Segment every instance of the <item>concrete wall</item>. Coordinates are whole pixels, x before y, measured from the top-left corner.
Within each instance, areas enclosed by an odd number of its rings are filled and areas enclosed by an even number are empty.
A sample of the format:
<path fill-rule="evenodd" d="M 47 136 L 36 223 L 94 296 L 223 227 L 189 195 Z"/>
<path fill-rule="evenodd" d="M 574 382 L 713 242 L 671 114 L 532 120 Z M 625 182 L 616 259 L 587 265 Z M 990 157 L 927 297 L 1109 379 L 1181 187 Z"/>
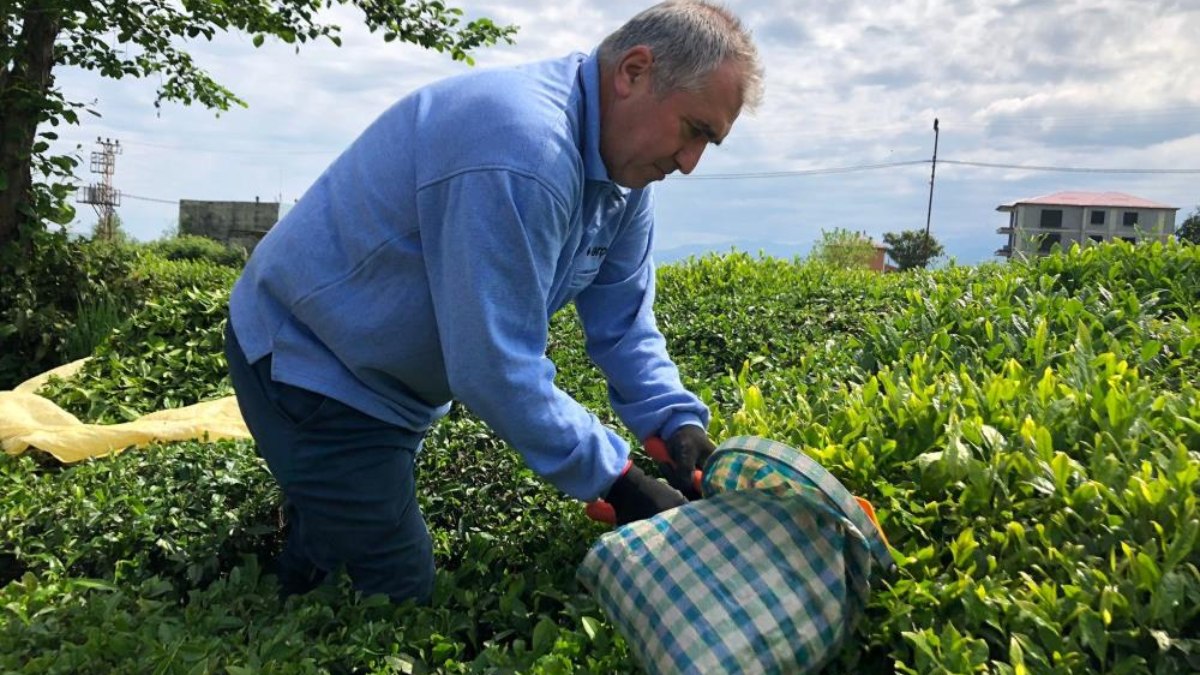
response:
<path fill-rule="evenodd" d="M 180 234 L 191 234 L 203 236 L 252 251 L 265 234 L 279 220 L 280 204 L 275 202 L 248 202 L 180 200 L 179 228 Z"/>

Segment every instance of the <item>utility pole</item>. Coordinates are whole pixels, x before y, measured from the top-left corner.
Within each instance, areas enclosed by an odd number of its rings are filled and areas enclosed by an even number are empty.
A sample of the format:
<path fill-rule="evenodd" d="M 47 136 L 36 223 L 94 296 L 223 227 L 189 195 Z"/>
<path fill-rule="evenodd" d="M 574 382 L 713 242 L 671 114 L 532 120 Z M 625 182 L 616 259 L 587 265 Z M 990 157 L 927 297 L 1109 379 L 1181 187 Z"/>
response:
<path fill-rule="evenodd" d="M 930 249 L 934 246 L 929 237 L 929 223 L 931 218 L 934 213 L 934 179 L 937 178 L 937 118 L 934 118 L 934 167 L 931 168 L 929 174 L 929 205 L 925 209 L 925 239 L 923 245 L 925 252 L 926 265 L 928 263 Z"/>
<path fill-rule="evenodd" d="M 84 187 L 82 197 L 79 201 L 93 206 L 99 219 L 96 235 L 99 239 L 111 240 L 115 238 L 117 228 L 115 208 L 120 205 L 120 191 L 112 187 L 112 177 L 115 170 L 115 156 L 123 152 L 118 140 L 102 139 L 98 137 L 96 141 L 101 150 L 91 152 L 90 171 L 101 175 L 101 182 Z"/>
<path fill-rule="evenodd" d="M 927 211 L 927 221 L 925 231 L 927 241 L 930 232 L 931 212 L 935 177 L 936 173 L 936 165 L 939 129 L 938 119 L 936 117 L 932 126 L 935 132 L 935 141 L 933 155 L 930 185 L 930 190 Z"/>

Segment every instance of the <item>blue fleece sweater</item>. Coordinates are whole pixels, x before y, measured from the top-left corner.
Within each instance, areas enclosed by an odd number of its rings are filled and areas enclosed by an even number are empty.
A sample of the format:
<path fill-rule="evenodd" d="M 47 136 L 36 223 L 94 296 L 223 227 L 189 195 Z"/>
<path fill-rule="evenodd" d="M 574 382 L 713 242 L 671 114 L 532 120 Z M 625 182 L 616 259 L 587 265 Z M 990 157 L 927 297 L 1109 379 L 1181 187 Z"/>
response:
<path fill-rule="evenodd" d="M 609 179 L 599 152 L 599 68 L 595 56 L 576 55 L 514 68 L 473 72 L 417 90 L 388 109 L 333 163 L 257 247 L 231 295 L 233 328 L 250 363 L 272 353 L 273 379 L 327 395 L 379 419 L 422 433 L 457 399 L 519 451 L 533 470 L 576 499 L 592 499 L 604 493 L 627 463 L 628 444 L 554 384 L 555 367 L 546 355 L 550 315 L 573 300 L 584 327 L 588 354 L 606 375 L 613 409 L 637 437 L 668 436 L 683 424 L 708 425 L 708 409 L 682 386 L 652 312 L 655 275 L 651 255 L 652 190 L 624 190 Z"/>

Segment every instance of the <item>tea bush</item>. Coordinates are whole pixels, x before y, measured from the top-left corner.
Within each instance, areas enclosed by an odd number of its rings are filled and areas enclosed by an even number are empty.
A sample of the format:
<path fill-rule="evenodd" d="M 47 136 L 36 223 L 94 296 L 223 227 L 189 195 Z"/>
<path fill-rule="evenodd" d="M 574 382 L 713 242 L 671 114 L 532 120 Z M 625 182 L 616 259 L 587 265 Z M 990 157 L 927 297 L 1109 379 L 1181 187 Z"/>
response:
<path fill-rule="evenodd" d="M 167 261 L 151 256 L 143 256 L 131 274 L 154 293 L 122 325 L 110 331 L 78 373 L 68 380 L 52 378 L 39 392 L 82 420 L 97 423 L 126 422 L 156 410 L 179 407 L 232 394 L 223 353 L 225 320 L 229 292 L 238 271 L 206 262 L 186 261 Z"/>
<path fill-rule="evenodd" d="M 229 245 L 201 235 L 182 235 L 157 240 L 146 245 L 149 250 L 158 256 L 167 260 L 177 261 L 179 260 L 204 261 L 220 265 L 239 268 L 244 265 L 248 257 L 246 250 L 240 247 Z"/>
<path fill-rule="evenodd" d="M 185 585 L 202 583 L 229 569 L 244 552 L 271 552 L 277 530 L 278 489 L 250 444 L 226 442 L 206 444 L 188 442 L 150 448 L 86 462 L 60 470 L 42 470 L 32 456 L 0 459 L 0 485 L 4 486 L 5 506 L 0 513 L 0 530 L 6 533 L 5 549 L 10 557 L 10 569 L 1 576 L 5 582 L 26 572 L 55 576 L 68 575 L 136 582 L 158 574 Z"/>
<path fill-rule="evenodd" d="M 223 354 L 225 318 L 228 302 L 228 289 L 186 288 L 177 293 L 146 301 L 122 326 L 113 330 L 76 375 L 68 380 L 53 378 L 39 392 L 79 418 L 90 422 L 109 423 L 130 421 L 155 410 L 184 406 L 233 393 Z"/>
<path fill-rule="evenodd" d="M 660 269 L 658 319 L 683 375 L 713 408 L 712 437 L 757 433 L 802 448 L 875 505 L 900 565 L 896 579 L 878 584 L 853 642 L 828 673 L 1200 673 L 1200 367 L 1200 249 L 1174 243 L 1134 245 L 1118 242 L 1022 263 L 879 275 L 734 254 L 697 259 Z M 433 535 L 438 569 L 433 607 L 400 607 L 354 595 L 343 580 L 280 604 L 267 561 L 278 546 L 277 491 L 249 443 L 180 443 L 60 468 L 35 454 L 1 460 L 0 554 L 0 670 L 30 672 L 635 672 L 626 644 L 574 581 L 574 569 L 603 528 L 523 466 L 519 455 L 458 406 L 430 434 L 418 463 L 419 498 Z M 231 276 L 203 266 L 152 276 L 160 285 L 141 311 L 96 350 L 90 369 L 46 391 L 90 419 L 109 420 L 228 393 L 218 342 Z M 553 317 L 549 348 L 563 388 L 615 425 L 603 379 L 587 358 L 577 317 L 566 310 Z"/>

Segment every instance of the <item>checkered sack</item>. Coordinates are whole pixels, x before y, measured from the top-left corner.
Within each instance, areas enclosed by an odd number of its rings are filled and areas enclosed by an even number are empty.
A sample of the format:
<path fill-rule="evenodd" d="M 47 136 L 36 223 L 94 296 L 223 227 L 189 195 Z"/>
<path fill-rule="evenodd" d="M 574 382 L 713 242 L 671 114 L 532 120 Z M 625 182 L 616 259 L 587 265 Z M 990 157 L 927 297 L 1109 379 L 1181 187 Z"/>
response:
<path fill-rule="evenodd" d="M 721 444 L 706 466 L 702 488 L 706 498 L 606 533 L 591 549 L 577 572 L 580 582 L 595 596 L 645 668 L 651 673 L 809 673 L 818 670 L 839 650 L 864 611 L 873 574 L 893 566 L 886 544 L 868 514 L 835 478 L 803 453 L 780 443 L 756 437 L 734 437 Z"/>

